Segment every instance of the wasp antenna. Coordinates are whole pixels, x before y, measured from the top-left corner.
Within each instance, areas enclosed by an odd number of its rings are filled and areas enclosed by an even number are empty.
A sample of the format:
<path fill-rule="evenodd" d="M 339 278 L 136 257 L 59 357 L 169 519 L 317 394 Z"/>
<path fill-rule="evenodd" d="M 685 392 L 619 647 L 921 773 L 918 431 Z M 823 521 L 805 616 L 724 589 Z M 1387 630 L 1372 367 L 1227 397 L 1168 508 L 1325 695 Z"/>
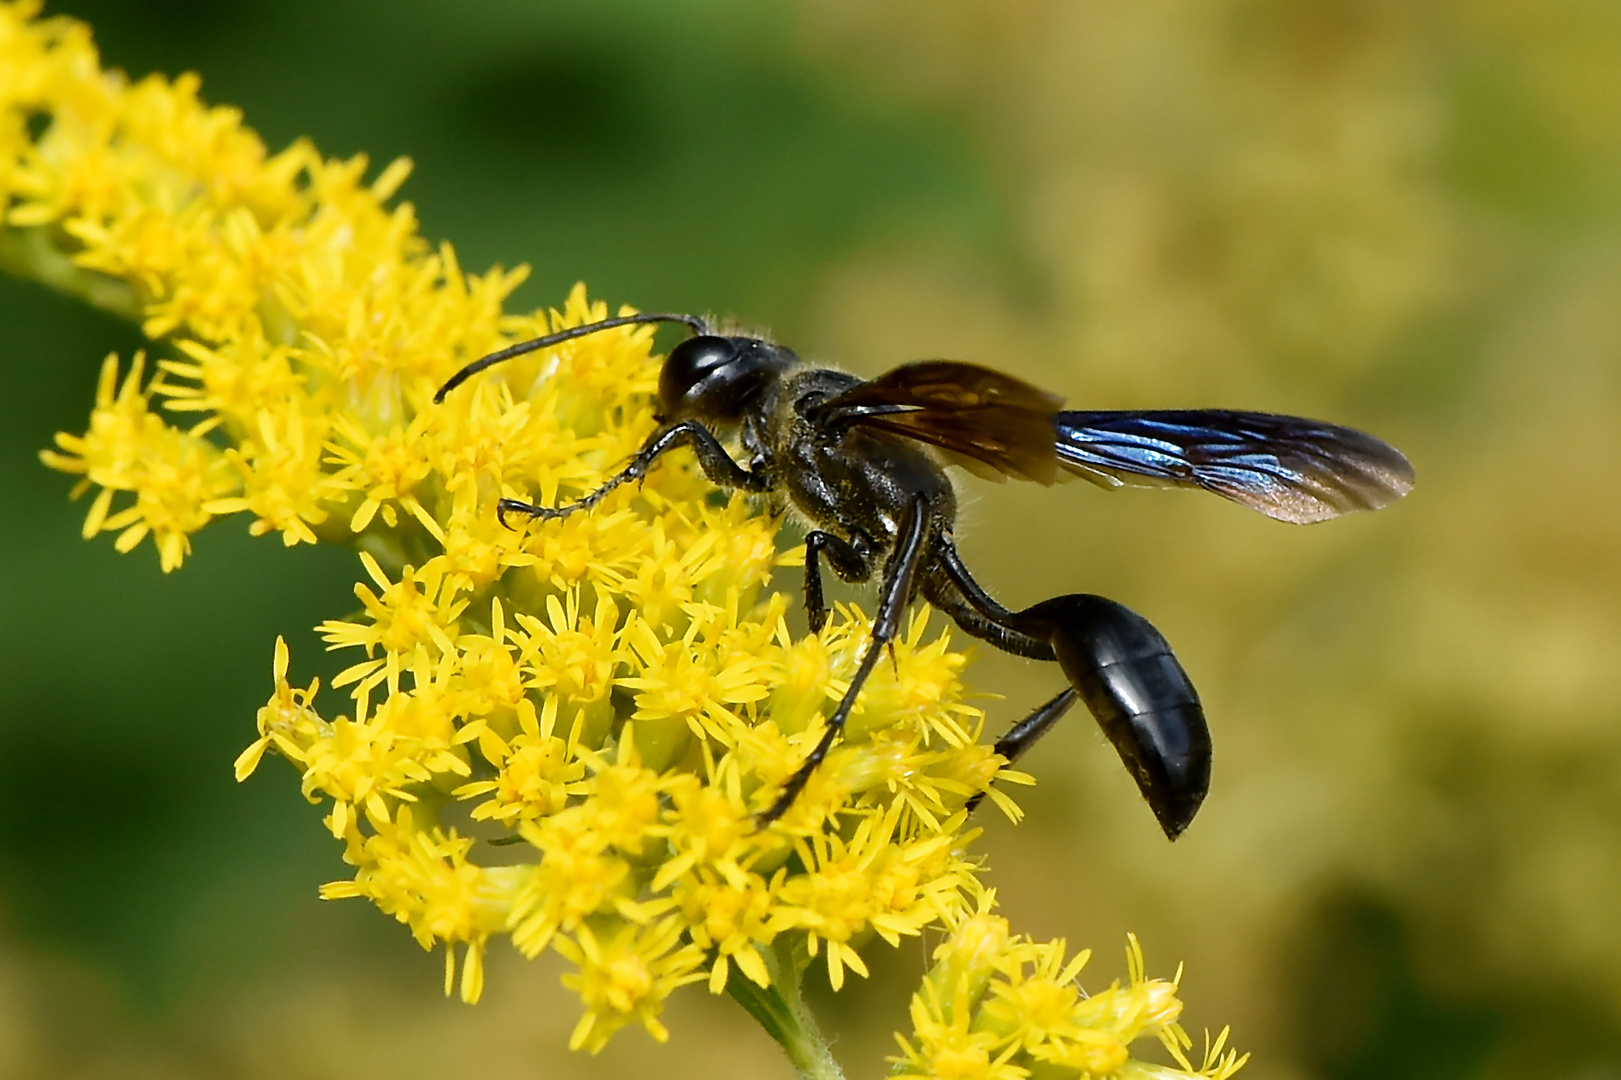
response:
<path fill-rule="evenodd" d="M 498 363 L 570 340 L 600 331 L 627 325 L 664 322 L 679 322 L 689 327 L 696 336 L 710 333 L 709 323 L 700 317 L 687 314 L 662 313 L 625 315 L 570 328 L 518 343 L 484 356 L 468 364 L 457 372 L 440 387 L 433 398 L 435 404 L 440 404 L 448 393 L 472 376 Z"/>

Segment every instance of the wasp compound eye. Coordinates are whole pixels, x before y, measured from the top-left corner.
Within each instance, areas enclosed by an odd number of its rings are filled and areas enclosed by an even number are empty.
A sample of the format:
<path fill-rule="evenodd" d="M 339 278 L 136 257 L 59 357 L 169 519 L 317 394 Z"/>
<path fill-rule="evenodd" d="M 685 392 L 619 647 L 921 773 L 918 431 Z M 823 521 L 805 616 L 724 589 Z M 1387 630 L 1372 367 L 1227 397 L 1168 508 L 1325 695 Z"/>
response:
<path fill-rule="evenodd" d="M 739 348 L 733 339 L 710 335 L 698 335 L 681 342 L 669 354 L 660 372 L 659 393 L 661 412 L 666 415 L 677 414 L 693 388 L 714 372 L 739 358 Z"/>

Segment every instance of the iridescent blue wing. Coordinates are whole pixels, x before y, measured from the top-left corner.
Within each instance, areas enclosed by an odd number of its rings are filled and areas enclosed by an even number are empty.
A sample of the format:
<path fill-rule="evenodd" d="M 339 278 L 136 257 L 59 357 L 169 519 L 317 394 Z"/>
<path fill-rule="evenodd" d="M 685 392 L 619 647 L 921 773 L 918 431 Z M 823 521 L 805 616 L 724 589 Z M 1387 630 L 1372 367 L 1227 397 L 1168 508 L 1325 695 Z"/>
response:
<path fill-rule="evenodd" d="M 1405 457 L 1389 444 L 1359 431 L 1304 418 L 1224 410 L 1183 410 L 1128 412 L 1057 412 L 1052 419 L 1061 467 L 1105 487 L 1170 485 L 1200 487 L 1283 521 L 1308 524 L 1352 511 L 1378 509 L 1404 496 L 1413 487 L 1414 471 Z"/>

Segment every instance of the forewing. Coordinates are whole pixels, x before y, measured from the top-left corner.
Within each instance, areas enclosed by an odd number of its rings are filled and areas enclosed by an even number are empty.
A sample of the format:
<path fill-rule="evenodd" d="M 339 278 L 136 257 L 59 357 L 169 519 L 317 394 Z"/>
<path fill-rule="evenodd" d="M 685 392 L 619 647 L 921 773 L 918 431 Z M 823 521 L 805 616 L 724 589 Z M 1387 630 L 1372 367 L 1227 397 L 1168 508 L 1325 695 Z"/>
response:
<path fill-rule="evenodd" d="M 826 400 L 816 407 L 815 419 L 832 426 L 853 425 L 889 432 L 940 447 L 1016 477 L 1050 484 L 1057 478 L 1059 461 L 1052 437 L 1055 415 L 1063 399 L 1003 373 L 975 365 L 948 361 L 924 361 L 905 365 Z"/>
<path fill-rule="evenodd" d="M 1350 511 L 1378 509 L 1404 496 L 1413 487 L 1414 471 L 1405 457 L 1393 447 L 1363 432 L 1304 418 L 1222 410 L 1126 412 L 1058 412 L 1053 419 L 1057 454 L 1064 468 L 1106 487 L 1134 484 L 1195 486 L 1218 494 L 1279 520 L 1298 523 L 1318 522 Z"/>

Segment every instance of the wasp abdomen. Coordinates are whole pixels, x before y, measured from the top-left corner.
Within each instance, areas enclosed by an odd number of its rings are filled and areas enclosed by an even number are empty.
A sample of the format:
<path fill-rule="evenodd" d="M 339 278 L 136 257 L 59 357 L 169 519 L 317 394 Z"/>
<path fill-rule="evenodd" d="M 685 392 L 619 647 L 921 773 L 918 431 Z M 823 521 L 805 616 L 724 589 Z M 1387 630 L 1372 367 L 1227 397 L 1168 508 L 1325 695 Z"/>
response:
<path fill-rule="evenodd" d="M 1049 641 L 1063 670 L 1121 757 L 1168 837 L 1175 839 L 1193 819 L 1209 787 L 1212 743 L 1197 692 L 1161 634 L 1145 619 L 1116 602 L 1095 595 L 1075 594 L 1049 600 L 1018 614 L 1017 625 Z"/>

